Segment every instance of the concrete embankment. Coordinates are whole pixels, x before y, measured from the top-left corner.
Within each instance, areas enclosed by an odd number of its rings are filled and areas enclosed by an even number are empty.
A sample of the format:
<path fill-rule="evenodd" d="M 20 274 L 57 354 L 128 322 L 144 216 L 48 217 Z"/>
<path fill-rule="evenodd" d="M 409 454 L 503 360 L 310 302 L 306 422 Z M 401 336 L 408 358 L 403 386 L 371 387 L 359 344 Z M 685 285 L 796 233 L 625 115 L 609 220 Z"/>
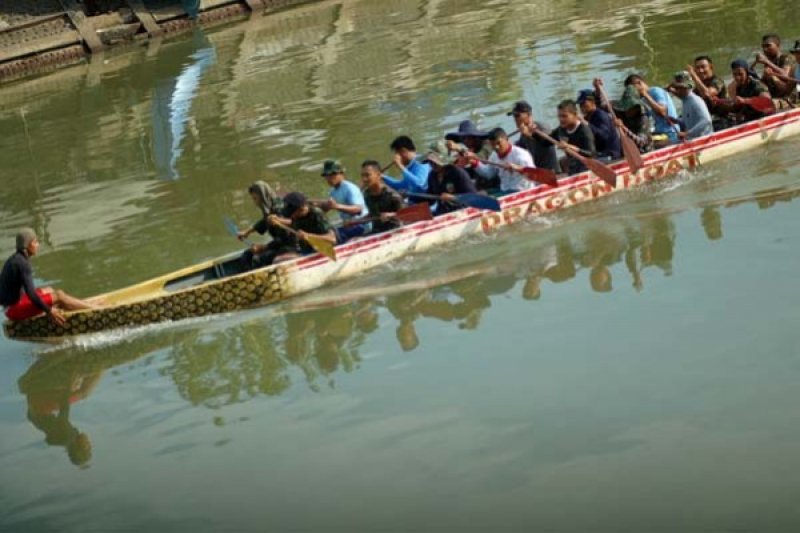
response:
<path fill-rule="evenodd" d="M 84 0 L 0 0 L 0 83 L 24 77 L 80 62 L 111 47 L 145 41 L 149 39 L 182 32 L 197 24 L 205 26 L 261 15 L 310 0 Z"/>

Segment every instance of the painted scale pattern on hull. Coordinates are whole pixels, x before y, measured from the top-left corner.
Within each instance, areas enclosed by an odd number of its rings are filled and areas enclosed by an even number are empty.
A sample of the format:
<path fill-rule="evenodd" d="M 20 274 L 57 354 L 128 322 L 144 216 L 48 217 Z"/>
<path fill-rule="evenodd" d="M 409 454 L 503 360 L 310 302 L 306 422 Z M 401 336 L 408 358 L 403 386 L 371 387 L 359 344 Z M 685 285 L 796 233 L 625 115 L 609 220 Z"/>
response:
<path fill-rule="evenodd" d="M 66 324 L 61 328 L 43 315 L 23 322 L 7 322 L 4 327 L 8 338 L 26 339 L 44 339 L 75 336 L 90 333 L 145 325 L 235 311 L 270 304 L 284 299 L 289 291 L 284 268 L 273 268 L 219 281 L 142 301 L 91 311 L 84 311 L 68 315 Z"/>

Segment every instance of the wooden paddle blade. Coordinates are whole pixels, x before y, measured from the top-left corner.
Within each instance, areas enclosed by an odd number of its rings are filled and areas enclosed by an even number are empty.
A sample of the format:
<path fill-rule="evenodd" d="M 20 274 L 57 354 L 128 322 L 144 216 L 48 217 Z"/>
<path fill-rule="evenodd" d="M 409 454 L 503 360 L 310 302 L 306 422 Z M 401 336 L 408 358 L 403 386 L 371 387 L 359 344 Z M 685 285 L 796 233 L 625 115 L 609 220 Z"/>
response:
<path fill-rule="evenodd" d="M 763 96 L 756 96 L 758 97 L 746 98 L 745 101 L 746 105 L 761 113 L 766 114 L 771 114 L 775 112 L 776 108 L 774 102 L 771 97 Z"/>
<path fill-rule="evenodd" d="M 542 168 L 526 167 L 522 170 L 522 174 L 529 180 L 548 185 L 554 187 L 558 186 L 558 182 L 556 174 L 551 170 Z"/>
<path fill-rule="evenodd" d="M 495 212 L 503 211 L 498 200 L 488 195 L 476 193 L 465 193 L 455 195 L 458 202 L 466 206 L 484 210 L 497 211 Z"/>
<path fill-rule="evenodd" d="M 613 169 L 602 163 L 594 159 L 588 158 L 583 158 L 582 163 L 600 179 L 613 187 L 616 187 L 617 175 Z"/>
<path fill-rule="evenodd" d="M 620 129 L 617 130 L 620 138 L 624 156 L 629 166 L 631 172 L 635 173 L 639 170 L 644 167 L 643 159 L 640 151 L 635 142 Z"/>
<path fill-rule="evenodd" d="M 396 214 L 396 218 L 405 224 L 411 224 L 416 222 L 432 220 L 433 216 L 430 206 L 427 202 L 423 202 L 399 210 Z"/>
<path fill-rule="evenodd" d="M 334 244 L 318 236 L 307 234 L 305 239 L 308 244 L 318 252 L 333 261 L 337 261 L 337 258 Z"/>

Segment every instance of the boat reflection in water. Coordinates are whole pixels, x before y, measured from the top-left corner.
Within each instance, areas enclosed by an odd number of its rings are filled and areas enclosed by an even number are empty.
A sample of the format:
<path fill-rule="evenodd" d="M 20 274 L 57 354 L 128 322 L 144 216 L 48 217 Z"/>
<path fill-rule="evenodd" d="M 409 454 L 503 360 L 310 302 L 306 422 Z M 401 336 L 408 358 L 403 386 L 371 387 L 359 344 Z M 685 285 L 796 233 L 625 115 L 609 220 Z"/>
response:
<path fill-rule="evenodd" d="M 342 372 L 351 373 L 364 363 L 362 351 L 369 336 L 385 328 L 394 328 L 399 353 L 415 351 L 424 340 L 416 330 L 421 318 L 450 324 L 457 330 L 477 330 L 497 297 L 518 297 L 533 302 L 546 297 L 548 290 L 588 273 L 588 288 L 599 293 L 610 293 L 617 283 L 610 268 L 623 262 L 632 288 L 644 291 L 648 275 L 672 276 L 676 233 L 671 217 L 675 209 L 630 216 L 617 223 L 602 218 L 603 224 L 586 224 L 584 233 L 562 226 L 537 234 L 540 239 L 512 248 L 506 240 L 471 247 L 473 251 L 492 254 L 476 261 L 472 252 L 469 261 L 445 271 L 420 256 L 408 273 L 391 275 L 415 279 L 386 282 L 387 273 L 375 274 L 380 283 L 358 282 L 299 298 L 271 308 L 266 319 L 262 310 L 233 317 L 245 322 L 219 324 L 218 320 L 152 332 L 112 346 L 63 350 L 42 355 L 19 380 L 19 389 L 27 400 L 29 421 L 44 434 L 47 444 L 65 447 L 70 460 L 79 467 L 89 463 L 92 449 L 90 438 L 70 422 L 70 412 L 79 401 L 86 400 L 107 370 L 150 355 L 144 366 L 159 360 L 159 373 L 173 381 L 180 396 L 193 405 L 215 409 L 261 396 L 279 397 L 291 388 L 294 376 L 301 375 L 312 391 L 336 387 L 335 377 Z M 721 208 L 755 202 L 761 210 L 800 197 L 799 190 L 774 189 L 743 197 L 701 204 L 699 219 L 709 241 L 722 239 Z"/>

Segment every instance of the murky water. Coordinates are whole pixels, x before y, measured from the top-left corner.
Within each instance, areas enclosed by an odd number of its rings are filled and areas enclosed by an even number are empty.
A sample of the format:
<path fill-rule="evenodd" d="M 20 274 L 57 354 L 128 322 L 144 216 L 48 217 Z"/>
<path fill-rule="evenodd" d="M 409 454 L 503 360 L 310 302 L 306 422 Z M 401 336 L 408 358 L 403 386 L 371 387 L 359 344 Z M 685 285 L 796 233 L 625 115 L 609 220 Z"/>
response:
<path fill-rule="evenodd" d="M 794 139 L 708 166 L 697 173 L 404 261 L 271 308 L 48 347 L 0 340 L 0 531 L 366 530 L 497 531 L 795 530 L 800 526 L 797 398 L 800 391 L 800 347 L 797 267 L 800 256 L 800 157 Z M 8 256 L 17 226 L 34 225 L 45 244 L 35 263 L 39 279 L 85 296 L 122 286 L 236 249 L 221 220 L 228 215 L 245 222 L 255 216 L 244 190 L 259 177 L 320 195 L 326 190 L 317 170 L 325 157 L 339 157 L 352 170 L 367 156 L 387 161 L 389 140 L 403 132 L 426 144 L 469 116 L 485 126 L 506 125 L 509 103 L 523 96 L 534 102 L 537 116 L 553 124 L 554 105 L 601 74 L 612 85 L 636 68 L 660 83 L 699 53 L 710 53 L 722 67 L 736 55 L 749 55 L 767 30 L 800 39 L 796 5 L 787 1 L 584 2 L 356 1 L 325 2 L 170 42 L 114 53 L 87 65 L 0 89 L 0 250 Z"/>

